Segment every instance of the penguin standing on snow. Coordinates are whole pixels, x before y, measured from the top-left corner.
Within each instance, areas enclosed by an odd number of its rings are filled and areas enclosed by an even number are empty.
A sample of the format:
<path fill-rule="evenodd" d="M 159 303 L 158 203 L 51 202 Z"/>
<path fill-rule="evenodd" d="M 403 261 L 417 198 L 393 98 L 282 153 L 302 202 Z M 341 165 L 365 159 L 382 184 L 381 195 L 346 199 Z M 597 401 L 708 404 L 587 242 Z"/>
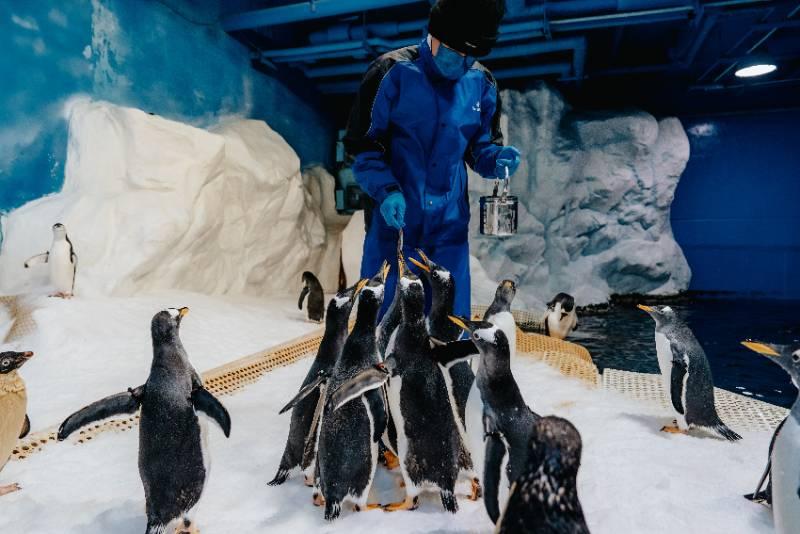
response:
<path fill-rule="evenodd" d="M 25 383 L 19 375 L 18 370 L 33 356 L 33 352 L 1 352 L 0 357 L 0 473 L 10 457 L 16 443 L 19 438 L 25 437 L 30 430 L 30 422 L 26 414 L 27 400 Z M 18 483 L 8 485 L 0 485 L 0 496 L 20 490 Z"/>
<path fill-rule="evenodd" d="M 497 525 L 496 533 L 511 534 L 526 532 L 541 534 L 590 534 L 578 496 L 576 479 L 580 464 L 582 444 L 580 434 L 570 422 L 562 418 L 549 416 L 536 421 L 529 444 L 527 462 L 522 474 L 512 485 L 508 501 Z"/>
<path fill-rule="evenodd" d="M 230 417 L 223 405 L 204 387 L 199 376 L 190 363 L 179 337 L 179 327 L 182 319 L 188 312 L 188 308 L 170 308 L 156 314 L 152 319 L 151 328 L 153 347 L 153 360 L 149 377 L 144 385 L 100 400 L 71 415 L 63 422 L 58 431 L 58 440 L 62 441 L 79 428 L 118 414 L 131 414 L 141 407 L 139 442 L 139 470 L 145 492 L 147 519 L 147 534 L 162 534 L 172 527 L 179 534 L 197 532 L 192 520 L 193 509 L 201 497 L 209 469 L 204 421 L 197 418 L 200 412 L 214 419 L 228 438 L 230 431 Z"/>
<path fill-rule="evenodd" d="M 318 483 L 325 503 L 325 519 L 331 521 L 340 516 L 342 504 L 347 500 L 353 501 L 356 511 L 376 508 L 380 505 L 367 505 L 367 500 L 374 476 L 378 457 L 379 441 L 386 427 L 386 409 L 382 392 L 376 390 L 365 393 L 358 402 L 352 402 L 335 411 L 328 404 L 324 409 L 319 430 L 317 463 L 319 476 Z M 359 298 L 356 323 L 328 380 L 328 387 L 332 391 L 364 369 L 379 363 L 376 335 L 377 317 L 383 301 L 385 279 L 390 267 L 385 261 L 382 268 L 362 289 Z"/>
<path fill-rule="evenodd" d="M 527 450 L 534 424 L 539 417 L 527 405 L 511 372 L 509 344 L 505 334 L 500 327 L 485 321 L 473 322 L 465 318 L 451 317 L 452 322 L 470 333 L 472 341 L 480 354 L 480 363 L 475 381 L 481 402 L 473 401 L 471 392 L 466 414 L 467 432 L 475 464 L 483 466 L 483 485 L 485 506 L 492 521 L 496 523 L 499 516 L 499 500 L 502 493 L 522 474 L 528 455 Z M 462 357 L 458 352 L 450 350 L 450 354 L 437 353 L 437 355 Z M 476 429 L 477 412 L 482 415 L 482 425 Z M 440 360 L 446 365 L 459 359 Z M 505 469 L 500 468 L 505 463 Z"/>
<path fill-rule="evenodd" d="M 678 426 L 664 426 L 661 431 L 676 433 L 687 433 L 690 427 L 699 427 L 707 429 L 730 441 L 736 441 L 742 437 L 724 424 L 717 414 L 714 401 L 714 386 L 711 370 L 705 352 L 689 328 L 669 306 L 651 306 L 639 305 L 638 308 L 648 313 L 656 321 L 655 336 L 658 361 L 665 389 L 669 394 Z"/>
<path fill-rule="evenodd" d="M 52 227 L 53 235 L 53 241 L 49 251 L 29 258 L 24 264 L 25 268 L 44 263 L 48 264 L 49 268 L 50 282 L 56 292 L 50 296 L 65 298 L 73 297 L 75 279 L 77 267 L 77 256 L 63 224 L 57 223 Z"/>
<path fill-rule="evenodd" d="M 325 331 L 315 358 L 302 384 L 299 394 L 281 413 L 292 409 L 290 428 L 284 452 L 279 465 L 278 471 L 269 485 L 273 486 L 282 484 L 288 477 L 291 470 L 298 466 L 305 472 L 306 485 L 312 485 L 314 466 L 316 455 L 316 442 L 318 425 L 325 398 L 325 389 L 321 384 L 328 378 L 341 353 L 348 335 L 349 319 L 354 302 L 367 280 L 362 280 L 355 286 L 340 292 L 330 301 L 327 310 Z"/>
<path fill-rule="evenodd" d="M 771 452 L 772 505 L 776 531 L 780 534 L 796 533 L 800 522 L 800 396 L 795 401 L 785 421 L 777 432 Z M 770 358 L 787 372 L 796 387 L 800 387 L 800 345 L 777 345 L 758 342 L 744 342 L 743 344 L 752 350 Z"/>
<path fill-rule="evenodd" d="M 574 297 L 565 293 L 558 293 L 547 305 L 547 309 L 542 320 L 544 328 L 545 335 L 555 338 L 563 340 L 573 331 L 577 329 L 578 323 Z"/>
<path fill-rule="evenodd" d="M 451 403 L 442 372 L 431 355 L 432 347 L 425 323 L 425 296 L 422 282 L 406 268 L 401 258 L 398 287 L 403 320 L 392 336 L 387 347 L 387 356 L 383 365 L 389 379 L 387 391 L 391 415 L 397 430 L 397 450 L 406 493 L 404 501 L 384 506 L 387 511 L 412 510 L 417 507 L 419 494 L 428 488 L 438 492 L 445 510 L 454 513 L 459 509 L 454 493 L 455 484 L 458 477 L 461 442 L 453 410 L 442 408 Z M 358 403 L 361 393 L 355 384 L 355 392 L 341 399 L 337 389 L 332 397 L 335 409 Z M 363 383 L 365 392 L 374 392 L 376 385 L 369 374 Z"/>
<path fill-rule="evenodd" d="M 324 307 L 324 291 L 318 279 L 313 273 L 307 271 L 302 274 L 302 279 L 304 286 L 301 292 L 298 302 L 298 308 L 302 310 L 304 298 L 308 295 L 307 314 L 309 321 L 320 323 L 323 319 L 325 310 Z"/>

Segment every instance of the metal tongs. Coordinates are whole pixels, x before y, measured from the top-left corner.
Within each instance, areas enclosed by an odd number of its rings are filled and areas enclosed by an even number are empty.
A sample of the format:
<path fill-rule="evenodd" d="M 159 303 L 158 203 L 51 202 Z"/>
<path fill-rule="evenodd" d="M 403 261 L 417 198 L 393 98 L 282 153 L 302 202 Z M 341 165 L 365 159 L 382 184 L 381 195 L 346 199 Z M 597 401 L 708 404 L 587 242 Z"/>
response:
<path fill-rule="evenodd" d="M 509 169 L 507 165 L 505 168 L 505 178 L 501 181 L 504 181 L 504 185 L 501 198 L 504 199 L 508 196 L 509 190 L 509 184 L 510 180 Z M 496 177 L 494 182 L 493 197 L 497 197 L 500 188 L 501 178 Z"/>

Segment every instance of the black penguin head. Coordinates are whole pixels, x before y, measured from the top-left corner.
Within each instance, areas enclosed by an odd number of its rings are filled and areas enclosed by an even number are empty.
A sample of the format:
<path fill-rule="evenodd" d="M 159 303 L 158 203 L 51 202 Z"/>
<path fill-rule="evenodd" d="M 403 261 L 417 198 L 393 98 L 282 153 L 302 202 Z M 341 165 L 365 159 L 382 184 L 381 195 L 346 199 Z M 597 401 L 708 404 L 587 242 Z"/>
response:
<path fill-rule="evenodd" d="M 797 387 L 800 382 L 800 344 L 797 343 L 789 345 L 770 344 L 756 341 L 745 341 L 741 343 L 749 349 L 769 358 L 783 368 L 791 377 Z"/>
<path fill-rule="evenodd" d="M 455 281 L 450 271 L 433 261 L 420 249 L 415 249 L 422 261 L 419 261 L 413 258 L 408 258 L 415 266 L 419 268 L 432 287 L 434 295 L 438 294 L 447 296 L 454 295 L 455 291 Z"/>
<path fill-rule="evenodd" d="M 368 303 L 372 305 L 376 304 L 379 308 L 383 302 L 385 282 L 391 267 L 388 262 L 384 261 L 381 267 L 375 275 L 362 287 L 359 298 L 359 307 Z"/>
<path fill-rule="evenodd" d="M 0 374 L 4 375 L 16 370 L 23 366 L 27 361 L 33 357 L 34 353 L 29 351 L 25 352 L 18 352 L 9 351 L 5 352 L 0 352 Z"/>
<path fill-rule="evenodd" d="M 182 320 L 189 312 L 189 308 L 183 307 L 181 308 L 171 308 L 158 312 L 153 318 L 151 322 L 151 333 L 153 342 L 168 341 L 178 338 L 179 327 Z"/>
<path fill-rule="evenodd" d="M 505 354 L 506 358 L 510 358 L 508 341 L 504 332 L 494 324 L 487 321 L 472 321 L 463 317 L 449 316 L 450 321 L 469 333 L 472 340 L 481 353 L 491 352 L 497 354 Z"/>
<path fill-rule="evenodd" d="M 680 319 L 674 310 L 669 306 L 648 306 L 640 304 L 636 307 L 646 312 L 656 321 L 656 325 L 659 326 L 679 321 Z"/>
<path fill-rule="evenodd" d="M 332 321 L 336 323 L 343 321 L 348 321 L 352 308 L 358 296 L 363 288 L 369 281 L 368 279 L 362 279 L 353 286 L 338 292 L 330 301 L 327 310 L 326 319 L 329 323 Z"/>
<path fill-rule="evenodd" d="M 424 315 L 425 297 L 422 283 L 418 277 L 407 268 L 404 261 L 401 261 L 398 285 L 398 289 L 400 293 L 402 312 L 405 322 L 412 322 L 424 319 Z"/>
<path fill-rule="evenodd" d="M 496 291 L 495 298 L 490 308 L 496 313 L 502 311 L 511 312 L 511 306 L 516 294 L 516 286 L 514 282 L 510 280 L 504 280 L 499 285 Z"/>
<path fill-rule="evenodd" d="M 551 301 L 547 303 L 547 307 L 551 310 L 555 310 L 557 305 L 560 305 L 561 311 L 565 315 L 573 311 L 575 304 L 574 297 L 568 294 L 562 292 L 557 294 Z"/>
<path fill-rule="evenodd" d="M 529 464 L 529 472 L 535 472 L 553 479 L 557 487 L 561 487 L 571 480 L 573 485 L 579 469 L 582 449 L 582 441 L 578 430 L 567 420 L 559 417 L 550 416 L 540 418 L 534 423 L 529 444 L 528 460 Z"/>

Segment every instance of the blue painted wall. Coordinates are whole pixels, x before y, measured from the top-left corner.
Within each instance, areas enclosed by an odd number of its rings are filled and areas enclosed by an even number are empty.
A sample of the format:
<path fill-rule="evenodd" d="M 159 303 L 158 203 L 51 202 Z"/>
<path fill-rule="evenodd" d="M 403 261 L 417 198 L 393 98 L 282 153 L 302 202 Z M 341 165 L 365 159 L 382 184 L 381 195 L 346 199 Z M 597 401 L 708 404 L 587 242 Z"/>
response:
<path fill-rule="evenodd" d="M 691 144 L 691 158 L 677 189 L 672 211 L 672 222 L 675 236 L 683 248 L 693 272 L 691 290 L 719 291 L 779 298 L 800 299 L 800 110 L 778 112 L 683 119 Z"/>
<path fill-rule="evenodd" d="M 265 120 L 295 148 L 304 164 L 331 161 L 336 133 L 330 118 L 314 104 L 320 99 L 303 86 L 293 86 L 291 80 L 259 73 L 250 67 L 249 51 L 217 27 L 218 1 L 194 2 L 187 0 L 65 0 L 57 2 L 0 2 L 0 139 L 0 210 L 7 210 L 61 188 L 67 136 L 64 105 L 75 95 L 85 95 L 144 110 L 202 127 L 214 122 L 221 116 L 233 114 Z"/>

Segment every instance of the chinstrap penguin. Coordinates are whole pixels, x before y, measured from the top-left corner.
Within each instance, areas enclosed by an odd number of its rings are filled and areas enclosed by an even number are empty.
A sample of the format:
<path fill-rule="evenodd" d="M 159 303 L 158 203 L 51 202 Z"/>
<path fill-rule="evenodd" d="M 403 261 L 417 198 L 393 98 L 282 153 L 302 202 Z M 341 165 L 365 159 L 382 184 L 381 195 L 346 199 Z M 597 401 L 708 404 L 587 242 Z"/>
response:
<path fill-rule="evenodd" d="M 59 222 L 52 227 L 53 241 L 49 251 L 29 258 L 24 265 L 26 269 L 39 264 L 48 264 L 50 282 L 55 292 L 51 297 L 72 298 L 74 291 L 74 286 L 77 269 L 77 263 L 78 259 L 64 225 Z"/>
<path fill-rule="evenodd" d="M 366 392 L 359 401 L 350 403 L 336 411 L 327 403 L 323 410 L 322 421 L 319 429 L 317 463 L 318 467 L 318 485 L 325 507 L 325 520 L 334 521 L 341 513 L 341 506 L 347 501 L 353 502 L 355 511 L 377 508 L 381 505 L 368 505 L 367 500 L 377 465 L 380 439 L 386 427 L 386 410 L 383 393 L 378 390 Z M 376 341 L 376 331 L 377 317 L 383 301 L 385 280 L 389 270 L 389 264 L 385 261 L 380 270 L 363 288 L 359 296 L 355 326 L 346 341 L 342 352 L 327 381 L 328 390 L 334 391 L 344 382 L 350 379 L 363 370 L 380 362 Z M 314 504 L 323 504 L 316 499 Z"/>
<path fill-rule="evenodd" d="M 324 292 L 320 282 L 313 273 L 307 271 L 302 274 L 302 280 L 304 285 L 298 300 L 298 308 L 302 310 L 304 298 L 308 295 L 307 310 L 307 316 L 309 321 L 321 323 L 324 317 L 325 310 L 324 307 Z"/>
<path fill-rule="evenodd" d="M 141 407 L 139 439 L 139 472 L 144 487 L 147 518 L 147 534 L 161 534 L 171 527 L 178 533 L 194 532 L 193 509 L 201 497 L 208 473 L 209 459 L 205 437 L 205 422 L 198 417 L 202 413 L 215 420 L 226 436 L 230 435 L 231 420 L 227 410 L 203 385 L 200 377 L 190 363 L 179 337 L 179 326 L 189 308 L 172 308 L 156 313 L 151 322 L 153 358 L 150 374 L 145 384 L 95 402 L 70 416 L 63 422 L 58 431 L 58 440 L 62 441 L 78 429 L 99 420 L 119 414 L 131 414 Z"/>
<path fill-rule="evenodd" d="M 552 534 L 590 534 L 578 496 L 576 480 L 580 464 L 582 444 L 579 432 L 569 421 L 558 417 L 547 416 L 541 418 L 535 422 L 528 449 L 528 458 L 522 473 L 512 484 L 507 504 L 497 524 L 496 533 L 510 534 L 523 533 Z M 495 465 L 494 470 L 500 469 Z"/>
<path fill-rule="evenodd" d="M 307 485 L 313 485 L 314 471 L 316 455 L 316 442 L 318 426 L 325 399 L 325 388 L 321 383 L 327 380 L 341 353 L 348 335 L 349 320 L 352 308 L 359 293 L 368 280 L 362 280 L 352 287 L 340 292 L 330 300 L 327 310 L 325 331 L 315 358 L 301 386 L 300 393 L 281 413 L 292 410 L 289 433 L 284 451 L 277 473 L 269 485 L 279 485 L 286 481 L 292 469 L 299 467 L 304 472 Z"/>
<path fill-rule="evenodd" d="M 661 431 L 676 433 L 687 433 L 690 427 L 698 427 L 707 429 L 730 441 L 737 441 L 742 437 L 729 428 L 718 416 L 715 406 L 713 377 L 705 352 L 689 328 L 669 306 L 652 306 L 638 305 L 638 308 L 648 313 L 656 321 L 655 338 L 658 361 L 664 385 L 664 390 L 668 392 L 677 426 L 664 426 Z"/>
<path fill-rule="evenodd" d="M 792 406 L 789 414 L 776 435 L 770 456 L 771 465 L 772 499 L 772 508 L 777 534 L 795 534 L 800 526 L 800 395 Z M 783 368 L 789 375 L 795 387 L 800 387 L 800 344 L 780 345 L 749 341 L 742 344 L 756 352 L 769 358 Z"/>
<path fill-rule="evenodd" d="M 17 372 L 33 356 L 33 352 L 1 352 L 0 357 L 0 473 L 11 455 L 17 440 L 25 436 L 30 430 L 30 422 L 26 414 L 27 404 L 26 384 Z M 0 496 L 17 491 L 22 488 L 17 484 L 0 485 Z"/>
<path fill-rule="evenodd" d="M 519 477 L 524 468 L 527 457 L 527 449 L 534 423 L 539 417 L 527 405 L 511 372 L 509 344 L 505 334 L 500 327 L 485 321 L 471 321 L 466 318 L 450 317 L 453 322 L 470 333 L 471 341 L 480 353 L 480 361 L 475 383 L 480 401 L 472 401 L 474 393 L 470 394 L 470 401 L 467 407 L 467 433 L 476 468 L 483 465 L 482 483 L 486 510 L 492 520 L 496 524 L 499 514 L 499 502 L 512 481 Z M 480 425 L 476 427 L 477 413 L 482 417 Z M 451 351 L 451 355 L 460 357 L 458 351 Z M 443 352 L 435 355 L 449 356 Z"/>
<path fill-rule="evenodd" d="M 562 340 L 578 327 L 578 321 L 574 298 L 566 293 L 558 293 L 551 301 L 547 303 L 547 310 L 542 319 L 545 335 Z"/>

